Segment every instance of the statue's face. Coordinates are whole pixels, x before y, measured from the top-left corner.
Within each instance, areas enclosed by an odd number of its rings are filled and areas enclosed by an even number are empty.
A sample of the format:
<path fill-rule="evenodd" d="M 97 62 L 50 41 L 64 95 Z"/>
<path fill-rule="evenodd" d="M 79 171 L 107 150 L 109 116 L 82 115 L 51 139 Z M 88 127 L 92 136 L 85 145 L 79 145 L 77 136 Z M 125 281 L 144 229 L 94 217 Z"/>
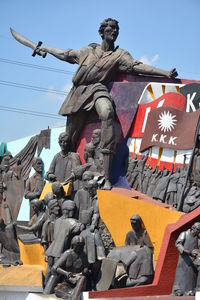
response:
<path fill-rule="evenodd" d="M 43 168 L 43 164 L 41 159 L 37 159 L 37 160 L 34 165 L 35 166 L 33 166 L 36 172 L 41 173 L 42 173 Z"/>
<path fill-rule="evenodd" d="M 88 174 L 84 174 L 82 178 L 82 182 L 83 188 L 87 189 L 88 190 L 90 186 L 89 183 L 89 181 L 93 179 L 93 176 Z"/>
<path fill-rule="evenodd" d="M 52 208 L 52 213 L 57 216 L 59 215 L 60 207 L 57 205 Z"/>
<path fill-rule="evenodd" d="M 194 224 L 191 229 L 192 232 L 194 236 L 198 236 L 200 232 L 200 230 L 199 226 L 196 226 L 196 224 Z"/>
<path fill-rule="evenodd" d="M 108 42 L 115 42 L 116 38 L 117 40 L 118 33 L 118 29 L 115 22 L 113 21 L 109 21 L 107 25 L 104 30 L 104 32 L 103 39 Z"/>
<path fill-rule="evenodd" d="M 82 252 L 84 247 L 84 243 L 75 243 L 73 246 L 73 250 L 77 253 L 81 253 Z"/>
<path fill-rule="evenodd" d="M 137 231 L 138 230 L 140 229 L 141 225 L 139 220 L 135 219 L 132 219 L 130 220 L 132 228 Z"/>
<path fill-rule="evenodd" d="M 63 137 L 59 139 L 59 144 L 62 151 L 68 151 L 69 145 L 69 140 L 67 136 Z"/>
<path fill-rule="evenodd" d="M 99 144 L 101 138 L 100 133 L 101 132 L 93 132 L 92 137 L 92 141 L 95 146 Z"/>

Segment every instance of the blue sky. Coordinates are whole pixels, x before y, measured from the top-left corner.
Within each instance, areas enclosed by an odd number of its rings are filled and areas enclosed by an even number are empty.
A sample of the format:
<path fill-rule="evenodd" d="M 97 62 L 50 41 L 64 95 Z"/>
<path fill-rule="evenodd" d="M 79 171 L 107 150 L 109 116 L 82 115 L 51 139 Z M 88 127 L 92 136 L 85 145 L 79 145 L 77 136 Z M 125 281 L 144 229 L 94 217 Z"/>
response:
<path fill-rule="evenodd" d="M 130 52 L 134 58 L 141 59 L 145 62 L 164 69 L 170 69 L 175 66 L 179 73 L 179 78 L 200 79 L 200 35 L 199 22 L 200 0 L 126 0 L 122 1 L 116 0 L 80 0 L 74 1 L 28 0 L 0 0 L 0 129 L 0 142 L 7 142 L 36 133 L 45 128 L 65 124 L 65 118 L 55 119 L 32 116 L 9 112 L 1 110 L 3 106 L 54 114 L 56 115 L 65 97 L 64 95 L 56 95 L 2 85 L 2 81 L 17 83 L 64 91 L 69 91 L 71 84 L 71 78 L 76 66 L 60 61 L 49 55 L 44 59 L 40 57 L 32 57 L 32 50 L 18 43 L 12 37 L 9 30 L 10 26 L 23 35 L 36 42 L 42 40 L 44 44 L 63 49 L 70 48 L 79 49 L 93 42 L 102 42 L 98 33 L 99 25 L 104 18 L 111 17 L 119 20 L 120 33 L 116 44 Z M 49 67 L 69 71 L 69 74 L 64 74 L 20 66 L 15 64 L 3 63 L 2 59 Z"/>

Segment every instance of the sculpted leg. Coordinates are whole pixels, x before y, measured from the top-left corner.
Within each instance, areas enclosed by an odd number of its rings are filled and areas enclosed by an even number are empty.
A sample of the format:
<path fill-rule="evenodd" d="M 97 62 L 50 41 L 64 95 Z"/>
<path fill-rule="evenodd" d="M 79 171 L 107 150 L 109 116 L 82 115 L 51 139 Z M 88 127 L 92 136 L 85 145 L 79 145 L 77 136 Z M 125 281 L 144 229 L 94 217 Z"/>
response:
<path fill-rule="evenodd" d="M 79 138 L 87 117 L 87 113 L 85 112 L 77 112 L 77 113 L 67 116 L 66 132 L 69 134 L 71 141 L 70 151 L 72 152 L 76 152 L 77 144 Z"/>
<path fill-rule="evenodd" d="M 95 107 L 98 115 L 101 121 L 101 140 L 100 145 L 103 156 L 104 163 L 104 167 L 106 182 L 104 188 L 105 189 L 111 189 L 110 176 L 111 169 L 112 165 L 113 156 L 115 149 L 115 142 L 114 121 L 114 110 L 112 104 L 110 100 L 104 97 L 103 99 L 103 97 L 98 99 L 95 103 Z"/>

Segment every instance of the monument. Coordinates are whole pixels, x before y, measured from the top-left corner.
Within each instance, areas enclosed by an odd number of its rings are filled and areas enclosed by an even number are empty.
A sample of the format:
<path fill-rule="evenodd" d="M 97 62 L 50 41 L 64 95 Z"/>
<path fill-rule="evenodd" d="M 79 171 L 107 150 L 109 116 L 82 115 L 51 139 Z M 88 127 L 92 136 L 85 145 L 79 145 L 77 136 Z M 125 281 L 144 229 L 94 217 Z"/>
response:
<path fill-rule="evenodd" d="M 198 174 L 199 168 L 199 110 L 190 113 L 186 111 L 187 89 L 183 89 L 183 95 L 178 93 L 185 83 L 183 79 L 175 79 L 178 75 L 175 68 L 169 71 L 159 69 L 136 60 L 126 51 L 114 45 L 119 33 L 118 20 L 107 18 L 100 24 L 99 33 L 102 39 L 102 44 L 93 43 L 79 50 L 54 48 L 34 43 L 12 29 L 11 33 L 18 42 L 33 49 L 33 56 L 38 55 L 45 58 L 49 54 L 62 61 L 79 65 L 72 80 L 73 85 L 58 113 L 67 118 L 66 126 L 57 137 L 61 151 L 52 155 L 53 160 L 48 162 L 48 156 L 43 153 L 44 161 L 35 155 L 37 148 L 41 154 L 41 144 L 50 147 L 50 130 L 32 138 L 24 149 L 14 158 L 10 152 L 5 152 L 0 167 L 1 230 L 2 248 L 13 252 L 14 246 L 17 254 L 17 259 L 5 256 L 2 249 L 0 263 L 27 266 L 40 265 L 45 279 L 40 281 L 40 288 L 46 295 L 54 293 L 58 297 L 65 299 L 80 299 L 82 293 L 86 292 L 88 299 L 96 298 L 135 297 L 141 296 L 162 295 L 193 295 L 198 287 L 199 254 L 198 237 L 199 231 L 200 195 Z M 12 187 L 20 180 L 25 186 L 24 195 L 29 201 L 34 211 L 30 211 L 30 222 L 25 224 L 12 220 L 8 212 L 10 198 L 14 199 L 17 189 Z M 73 184 L 71 193 L 64 192 L 68 183 Z M 6 241 L 7 232 L 12 226 L 12 232 Z M 49 166 L 44 176 L 44 168 L 47 161 Z M 187 124 L 187 135 L 183 132 L 184 124 Z M 31 165 L 36 172 L 30 177 Z M 164 94 L 158 94 L 159 89 Z M 31 253 L 27 247 L 32 247 Z M 119 79 L 126 78 L 126 82 Z"/>

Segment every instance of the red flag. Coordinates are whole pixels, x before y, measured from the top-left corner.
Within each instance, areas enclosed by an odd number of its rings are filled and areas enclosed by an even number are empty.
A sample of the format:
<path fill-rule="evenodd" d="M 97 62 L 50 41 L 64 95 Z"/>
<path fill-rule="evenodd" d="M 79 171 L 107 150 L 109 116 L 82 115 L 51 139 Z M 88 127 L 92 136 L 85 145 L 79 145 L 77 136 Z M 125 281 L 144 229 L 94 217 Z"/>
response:
<path fill-rule="evenodd" d="M 177 150 L 192 149 L 194 142 L 194 138 L 197 125 L 200 114 L 200 109 L 192 113 L 186 113 L 174 108 L 170 107 L 161 107 L 149 113 L 147 123 L 142 141 L 140 148 L 140 152 L 141 152 L 152 146 L 158 146 L 163 148 L 167 148 Z"/>
<path fill-rule="evenodd" d="M 159 107 L 168 106 L 177 108 L 182 111 L 184 111 L 186 100 L 184 96 L 174 92 L 170 92 L 163 95 L 157 99 L 148 103 L 144 104 L 139 104 L 138 109 L 134 123 L 134 124 L 130 133 L 129 137 L 143 137 L 144 132 L 149 112 L 153 110 L 158 108 Z"/>

